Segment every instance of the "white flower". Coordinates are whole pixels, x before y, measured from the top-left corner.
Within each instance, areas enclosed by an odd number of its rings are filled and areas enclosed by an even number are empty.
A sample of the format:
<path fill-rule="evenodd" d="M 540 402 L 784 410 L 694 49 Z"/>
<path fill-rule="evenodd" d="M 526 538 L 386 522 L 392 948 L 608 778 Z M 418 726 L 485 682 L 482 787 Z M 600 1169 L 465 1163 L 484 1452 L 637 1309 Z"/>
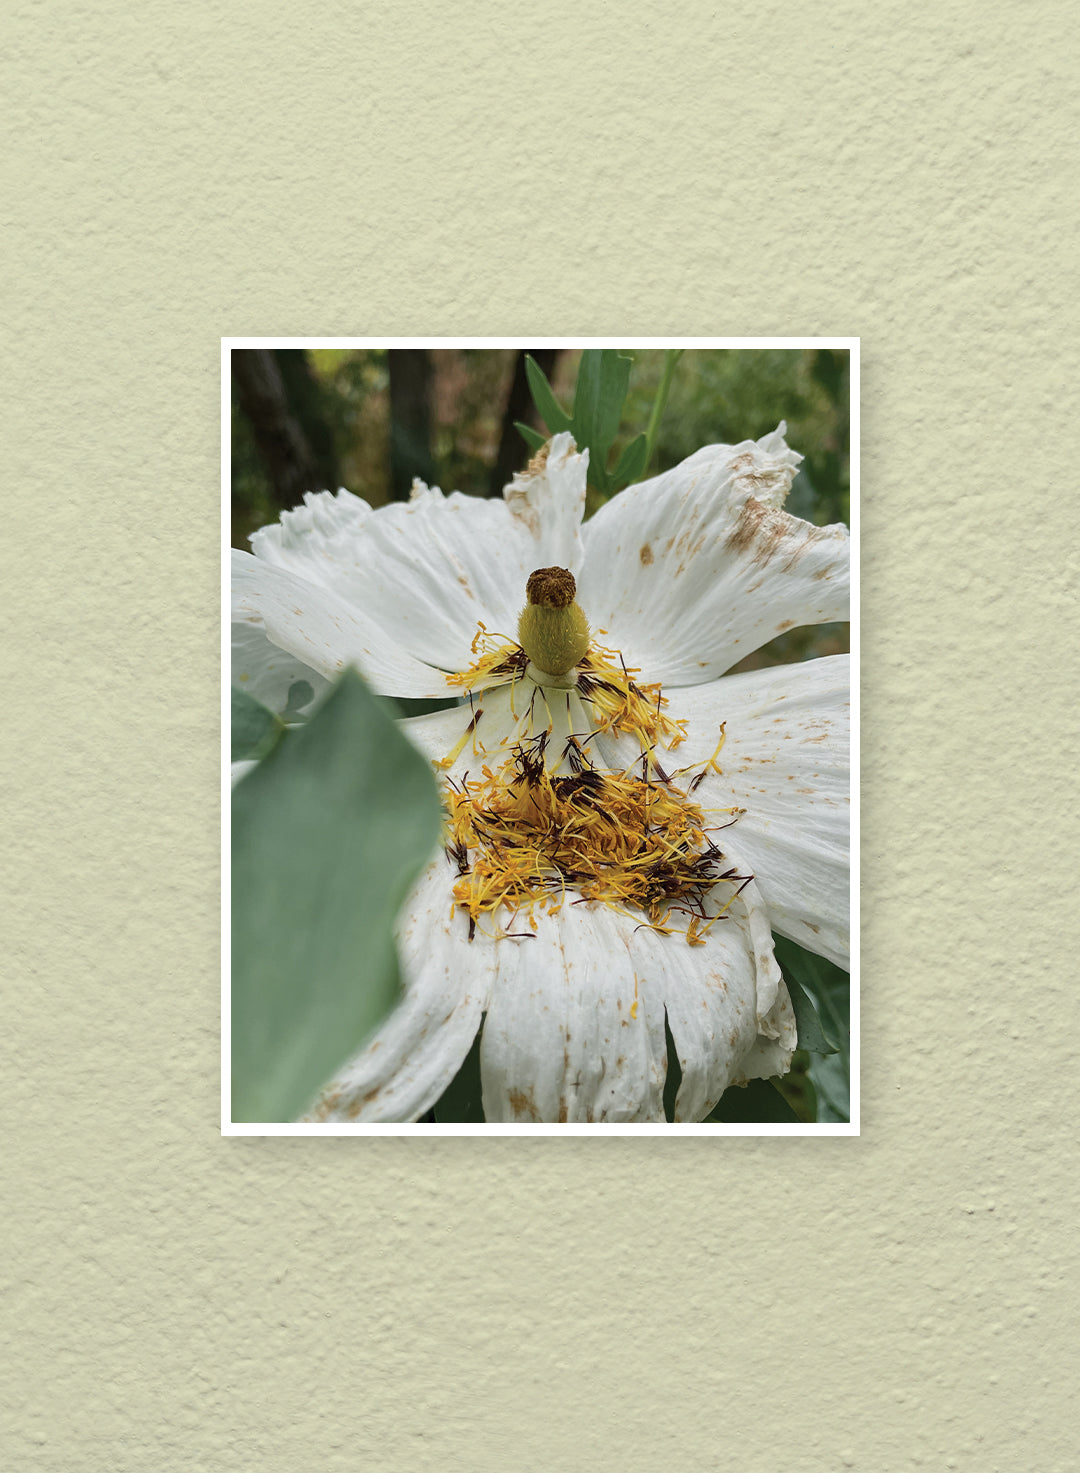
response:
<path fill-rule="evenodd" d="M 448 843 L 423 872 L 398 924 L 405 1000 L 320 1097 L 312 1119 L 414 1120 L 438 1099 L 460 1066 L 483 1020 L 481 1059 L 485 1116 L 492 1121 L 662 1121 L 668 1018 L 682 1071 L 675 1118 L 702 1119 L 729 1084 L 785 1072 L 795 1045 L 794 1015 L 772 949 L 772 929 L 845 966 L 848 958 L 848 657 L 837 656 L 725 677 L 724 671 L 786 629 L 847 617 L 849 542 L 844 526 L 814 527 L 780 510 L 799 460 L 779 429 L 760 441 L 704 448 L 670 472 L 620 492 L 583 526 L 587 457 L 562 433 L 496 501 L 415 486 L 412 501 L 375 510 L 348 492 L 322 493 L 253 536 L 254 555 L 234 551 L 234 681 L 279 712 L 299 679 L 310 683 L 313 702 L 343 667 L 354 663 L 378 692 L 415 698 L 467 693 L 470 703 L 402 722 L 407 734 L 434 761 L 446 784 Z M 589 652 L 569 674 L 543 674 L 515 644 L 527 581 L 536 569 L 569 570 L 593 635 Z"/>

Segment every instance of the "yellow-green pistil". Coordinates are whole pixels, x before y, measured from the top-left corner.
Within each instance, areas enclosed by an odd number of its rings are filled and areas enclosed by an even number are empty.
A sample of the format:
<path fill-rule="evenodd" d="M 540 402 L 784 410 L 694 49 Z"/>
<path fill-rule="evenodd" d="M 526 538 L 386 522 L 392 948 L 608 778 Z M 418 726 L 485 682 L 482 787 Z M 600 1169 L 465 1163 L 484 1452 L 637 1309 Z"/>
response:
<path fill-rule="evenodd" d="M 518 641 L 534 665 L 549 675 L 565 675 L 581 661 L 589 646 L 589 627 L 583 611 L 576 601 L 576 584 L 572 574 L 561 566 L 536 569 L 529 577 L 526 589 L 527 605 L 519 617 Z"/>

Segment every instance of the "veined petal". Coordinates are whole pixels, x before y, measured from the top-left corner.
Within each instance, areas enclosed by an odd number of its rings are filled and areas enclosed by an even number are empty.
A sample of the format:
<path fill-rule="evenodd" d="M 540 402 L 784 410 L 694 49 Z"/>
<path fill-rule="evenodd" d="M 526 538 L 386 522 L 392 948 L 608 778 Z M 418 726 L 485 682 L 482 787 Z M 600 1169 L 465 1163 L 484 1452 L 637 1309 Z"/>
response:
<path fill-rule="evenodd" d="M 711 680 L 786 629 L 847 618 L 849 587 L 849 534 L 843 525 L 817 527 L 786 514 L 779 506 L 801 458 L 785 445 L 782 426 L 758 442 L 707 447 L 665 474 L 626 489 L 602 507 L 584 528 L 585 560 L 578 588 L 579 601 L 593 627 L 607 630 L 607 641 L 621 649 L 628 663 L 641 668 L 644 679 L 680 686 Z"/>
<path fill-rule="evenodd" d="M 405 997 L 372 1039 L 322 1091 L 307 1119 L 315 1121 L 409 1121 L 426 1112 L 440 1097 L 463 1063 L 478 1029 L 495 967 L 492 945 L 467 943 L 460 917 L 450 918 L 451 867 L 442 853 L 429 864 L 403 908 L 397 937 Z"/>
<path fill-rule="evenodd" d="M 677 750 L 679 767 L 693 769 L 713 755 L 724 723 L 725 741 L 717 760 L 721 775 L 709 769 L 693 797 L 705 810 L 745 809 L 734 826 L 716 835 L 717 842 L 754 876 L 774 930 L 846 968 L 849 964 L 850 766 L 850 656 L 840 655 L 729 676 L 701 687 L 671 691 L 669 715 L 688 722 L 689 736 Z M 693 780 L 690 771 L 680 782 Z"/>
<path fill-rule="evenodd" d="M 570 905 L 576 896 L 571 892 L 556 916 L 537 910 L 535 928 L 521 915 L 511 928 L 516 931 L 535 930 L 535 939 L 498 941 L 499 967 L 480 1044 L 485 1116 L 489 1121 L 618 1122 L 661 1120 L 666 1058 L 662 1011 L 646 1009 L 627 942 L 634 922 L 598 905 Z"/>
<path fill-rule="evenodd" d="M 499 500 L 443 492 L 417 482 L 410 502 L 394 502 L 375 511 L 349 492 L 307 494 L 303 505 L 251 536 L 256 558 L 314 582 L 366 616 L 416 659 L 450 670 L 464 670 L 473 658 L 469 649 L 479 623 L 513 638 L 529 572 L 552 563 L 575 570 L 581 563 L 580 523 L 584 508 L 587 454 L 576 454 L 571 437 L 565 433 L 552 440 L 544 465 L 516 476 Z"/>
<path fill-rule="evenodd" d="M 292 709 L 299 713 L 309 714 L 313 703 L 328 689 L 328 682 L 322 674 L 271 642 L 260 625 L 243 621 L 231 625 L 232 666 L 231 683 L 280 716 L 289 705 L 290 691 L 294 692 Z M 297 699 L 297 692 L 306 695 L 301 686 L 304 681 L 312 690 L 307 700 Z"/>
<path fill-rule="evenodd" d="M 420 662 L 386 634 L 368 615 L 325 587 L 317 585 L 284 568 L 271 565 L 239 550 L 232 552 L 232 623 L 247 623 L 264 632 L 268 640 L 329 680 L 335 677 L 349 664 L 355 665 L 375 691 L 384 694 L 421 697 L 441 697 L 449 692 L 444 673 Z"/>

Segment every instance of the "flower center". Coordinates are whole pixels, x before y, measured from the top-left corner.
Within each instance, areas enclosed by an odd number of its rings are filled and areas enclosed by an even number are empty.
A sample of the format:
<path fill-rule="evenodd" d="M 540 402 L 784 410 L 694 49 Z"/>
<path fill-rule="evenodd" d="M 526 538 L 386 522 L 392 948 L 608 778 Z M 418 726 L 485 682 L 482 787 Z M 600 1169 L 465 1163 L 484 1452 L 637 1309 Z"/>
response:
<path fill-rule="evenodd" d="M 534 926 L 536 906 L 554 913 L 565 903 L 603 902 L 664 933 L 681 930 L 690 944 L 703 944 L 706 932 L 723 915 L 750 877 L 739 874 L 709 835 L 735 821 L 740 809 L 723 809 L 721 822 L 711 822 L 692 796 L 709 768 L 715 770 L 724 739 L 723 726 L 713 756 L 683 789 L 676 781 L 689 769 L 664 770 L 657 749 L 675 749 L 686 735 L 686 724 L 668 718 L 660 684 L 638 685 L 619 653 L 591 643 L 570 572 L 548 567 L 530 575 L 517 645 L 480 627 L 473 642 L 474 666 L 448 679 L 468 693 L 474 716 L 457 744 L 436 766 L 451 769 L 470 741 L 481 775 L 446 779 L 447 855 L 457 871 L 452 907 L 468 914 L 470 940 L 486 915 L 496 920 L 495 937 L 535 934 L 509 929 L 523 910 Z M 485 692 L 509 685 L 508 732 L 481 725 Z M 624 770 L 601 765 L 596 745 L 631 738 L 637 753 Z M 493 737 L 501 760 L 484 764 Z M 505 907 L 504 926 L 494 916 Z"/>
<path fill-rule="evenodd" d="M 589 647 L 589 628 L 585 615 L 576 601 L 576 584 L 572 574 L 561 566 L 536 569 L 528 579 L 526 589 L 527 603 L 519 618 L 518 642 L 538 670 L 553 676 L 564 676 L 578 664 Z"/>

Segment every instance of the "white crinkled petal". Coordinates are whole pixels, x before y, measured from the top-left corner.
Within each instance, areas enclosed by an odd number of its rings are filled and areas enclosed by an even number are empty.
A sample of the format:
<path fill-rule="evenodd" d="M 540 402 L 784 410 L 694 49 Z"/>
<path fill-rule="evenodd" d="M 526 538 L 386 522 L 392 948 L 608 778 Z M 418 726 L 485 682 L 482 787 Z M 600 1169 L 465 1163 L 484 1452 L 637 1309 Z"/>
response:
<path fill-rule="evenodd" d="M 324 587 L 308 581 L 296 574 L 235 549 L 232 554 L 232 623 L 246 623 L 264 632 L 269 641 L 330 680 L 351 664 L 356 666 L 375 691 L 385 694 L 418 697 L 439 697 L 449 693 L 444 673 L 411 656 L 362 611 Z"/>
<path fill-rule="evenodd" d="M 850 656 L 840 655 L 735 675 L 697 688 L 670 691 L 668 715 L 688 722 L 689 738 L 670 755 L 672 763 L 692 768 L 710 758 L 725 722 L 725 743 L 718 759 L 722 777 L 710 771 L 693 795 L 704 809 L 744 808 L 736 824 L 714 836 L 754 876 L 774 930 L 846 968 L 849 964 L 850 786 Z"/>
<path fill-rule="evenodd" d="M 643 928 L 635 932 L 630 946 L 652 1004 L 665 1008 L 683 1073 L 674 1109 L 677 1122 L 701 1120 L 716 1104 L 727 1087 L 756 1075 L 767 1060 L 770 1074 L 786 1073 L 795 1044 L 794 1020 L 783 981 L 773 955 L 766 914 L 751 886 L 730 906 L 726 918 L 716 921 L 707 933 L 704 945 L 691 947 L 681 935 L 664 936 Z M 716 888 L 721 905 L 727 896 L 722 885 Z"/>
<path fill-rule="evenodd" d="M 847 619 L 849 591 L 849 533 L 841 524 L 818 528 L 782 512 L 779 505 L 801 458 L 785 445 L 782 426 L 758 442 L 707 447 L 665 474 L 624 490 L 600 509 L 584 528 L 585 560 L 578 586 L 579 601 L 594 629 L 606 629 L 605 642 L 620 648 L 628 663 L 643 670 L 643 678 L 680 686 L 711 680 L 788 628 Z"/>
<path fill-rule="evenodd" d="M 313 694 L 307 702 L 294 704 L 294 711 L 310 714 L 315 702 L 329 687 L 325 677 L 270 641 L 261 626 L 246 621 L 231 624 L 232 661 L 231 666 L 231 683 L 277 714 L 284 713 L 288 704 L 290 691 L 300 682 L 307 682 Z"/>
<path fill-rule="evenodd" d="M 470 945 L 466 940 L 467 926 L 460 915 L 450 916 L 453 870 L 441 851 L 426 869 L 403 908 L 398 927 L 398 946 L 405 997 L 369 1043 L 339 1072 L 321 1093 L 307 1119 L 315 1121 L 389 1122 L 414 1120 L 437 1102 L 461 1066 L 476 1035 L 495 970 L 494 946 L 479 939 Z"/>
<path fill-rule="evenodd" d="M 252 536 L 253 552 L 262 562 L 288 570 L 328 590 L 364 614 L 413 657 L 445 669 L 462 670 L 472 662 L 471 643 L 479 622 L 513 639 L 528 576 L 536 567 L 558 564 L 574 571 L 581 565 L 580 524 L 584 509 L 587 454 L 576 454 L 569 434 L 554 438 L 542 470 L 516 476 L 501 500 L 444 493 L 418 483 L 410 502 L 394 502 L 376 510 L 348 492 L 308 494 L 303 505 Z"/>
<path fill-rule="evenodd" d="M 575 895 L 568 891 L 567 902 L 556 916 L 537 909 L 535 928 L 520 914 L 511 928 L 516 931 L 535 930 L 536 938 L 497 942 L 499 966 L 480 1044 L 485 1117 L 490 1121 L 537 1122 L 624 1122 L 661 1120 L 666 1058 L 662 1011 L 645 1007 L 628 943 L 633 922 L 600 905 L 570 905 Z"/>

